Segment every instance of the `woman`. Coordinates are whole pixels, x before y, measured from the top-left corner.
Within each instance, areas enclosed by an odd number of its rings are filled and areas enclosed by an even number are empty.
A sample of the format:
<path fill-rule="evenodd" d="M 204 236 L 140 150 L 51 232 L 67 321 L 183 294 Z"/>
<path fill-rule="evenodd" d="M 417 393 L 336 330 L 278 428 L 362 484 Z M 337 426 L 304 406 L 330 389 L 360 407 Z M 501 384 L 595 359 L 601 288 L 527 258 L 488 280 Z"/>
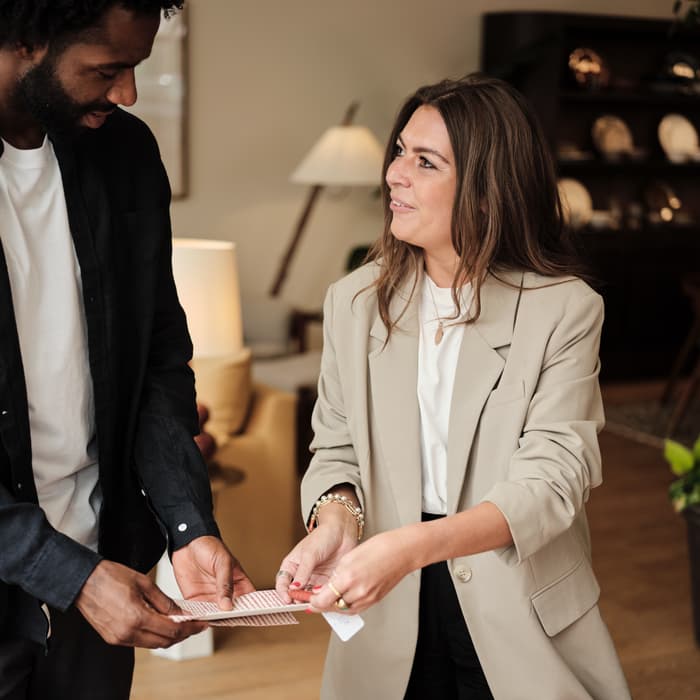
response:
<path fill-rule="evenodd" d="M 315 587 L 310 602 L 315 610 L 361 612 L 366 627 L 347 643 L 331 640 L 323 682 L 322 698 L 493 698 L 500 700 L 619 700 L 630 697 L 616 654 L 597 607 L 599 588 L 592 570 L 584 503 L 602 478 L 597 436 L 604 420 L 598 381 L 598 349 L 603 316 L 602 299 L 578 278 L 564 239 L 553 164 L 537 121 L 519 93 L 502 81 L 475 75 L 422 88 L 406 101 L 398 116 L 384 162 L 385 229 L 368 264 L 331 286 L 324 306 L 324 347 L 318 399 L 314 412 L 314 457 L 302 483 L 302 502 L 310 532 L 282 562 L 276 587 L 285 600 L 307 586 Z"/>

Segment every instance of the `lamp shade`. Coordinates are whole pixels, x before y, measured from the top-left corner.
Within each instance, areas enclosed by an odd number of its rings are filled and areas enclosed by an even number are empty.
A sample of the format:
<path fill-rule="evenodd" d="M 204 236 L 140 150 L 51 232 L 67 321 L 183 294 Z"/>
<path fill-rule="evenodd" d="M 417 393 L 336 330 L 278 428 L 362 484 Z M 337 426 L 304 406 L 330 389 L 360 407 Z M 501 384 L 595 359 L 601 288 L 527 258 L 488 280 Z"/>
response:
<path fill-rule="evenodd" d="M 194 347 L 194 356 L 199 358 L 223 356 L 238 352 L 243 346 L 239 285 L 234 242 L 180 238 L 174 238 L 173 243 L 173 272 L 180 302 L 185 311 Z"/>
<path fill-rule="evenodd" d="M 384 153 L 382 147 L 374 135 L 367 127 L 351 125 L 349 126 L 335 126 L 326 130 L 292 174 L 290 178 L 292 182 L 300 184 L 355 186 L 365 185 L 374 186 L 380 184 Z"/>

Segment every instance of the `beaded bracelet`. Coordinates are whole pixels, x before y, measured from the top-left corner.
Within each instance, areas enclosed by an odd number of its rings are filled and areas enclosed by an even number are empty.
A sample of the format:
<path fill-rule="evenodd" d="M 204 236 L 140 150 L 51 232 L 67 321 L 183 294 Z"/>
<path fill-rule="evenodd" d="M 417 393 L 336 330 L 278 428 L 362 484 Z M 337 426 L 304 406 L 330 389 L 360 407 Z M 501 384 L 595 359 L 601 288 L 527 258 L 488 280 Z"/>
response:
<path fill-rule="evenodd" d="M 355 518 L 358 529 L 357 541 L 361 540 L 364 528 L 364 516 L 360 507 L 354 505 L 350 499 L 343 495 L 334 493 L 323 494 L 315 504 L 312 510 L 307 531 L 311 532 L 317 524 L 319 511 L 324 506 L 330 503 L 339 503 Z"/>

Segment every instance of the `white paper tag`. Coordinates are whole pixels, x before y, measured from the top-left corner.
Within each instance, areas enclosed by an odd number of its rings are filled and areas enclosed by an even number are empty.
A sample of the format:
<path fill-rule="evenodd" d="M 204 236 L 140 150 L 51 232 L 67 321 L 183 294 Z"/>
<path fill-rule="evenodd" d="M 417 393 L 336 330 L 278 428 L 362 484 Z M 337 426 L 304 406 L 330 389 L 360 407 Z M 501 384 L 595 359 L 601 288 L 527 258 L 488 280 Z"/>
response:
<path fill-rule="evenodd" d="M 343 642 L 347 641 L 359 631 L 364 626 L 364 622 L 359 615 L 350 615 L 331 612 L 323 612 L 323 616 L 336 634 Z"/>

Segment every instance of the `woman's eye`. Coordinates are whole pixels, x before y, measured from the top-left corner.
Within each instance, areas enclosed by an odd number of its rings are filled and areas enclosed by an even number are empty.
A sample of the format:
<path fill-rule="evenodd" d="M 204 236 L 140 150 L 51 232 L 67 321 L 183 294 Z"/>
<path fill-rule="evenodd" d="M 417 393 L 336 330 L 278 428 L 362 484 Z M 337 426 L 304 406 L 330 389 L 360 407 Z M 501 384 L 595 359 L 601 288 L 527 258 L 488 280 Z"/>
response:
<path fill-rule="evenodd" d="M 420 158 L 420 163 L 421 167 L 429 169 L 434 169 L 435 166 L 426 158 L 422 155 Z"/>
<path fill-rule="evenodd" d="M 403 148 L 400 144 L 396 143 L 394 147 L 394 157 L 402 156 L 406 153 L 405 152 Z"/>

